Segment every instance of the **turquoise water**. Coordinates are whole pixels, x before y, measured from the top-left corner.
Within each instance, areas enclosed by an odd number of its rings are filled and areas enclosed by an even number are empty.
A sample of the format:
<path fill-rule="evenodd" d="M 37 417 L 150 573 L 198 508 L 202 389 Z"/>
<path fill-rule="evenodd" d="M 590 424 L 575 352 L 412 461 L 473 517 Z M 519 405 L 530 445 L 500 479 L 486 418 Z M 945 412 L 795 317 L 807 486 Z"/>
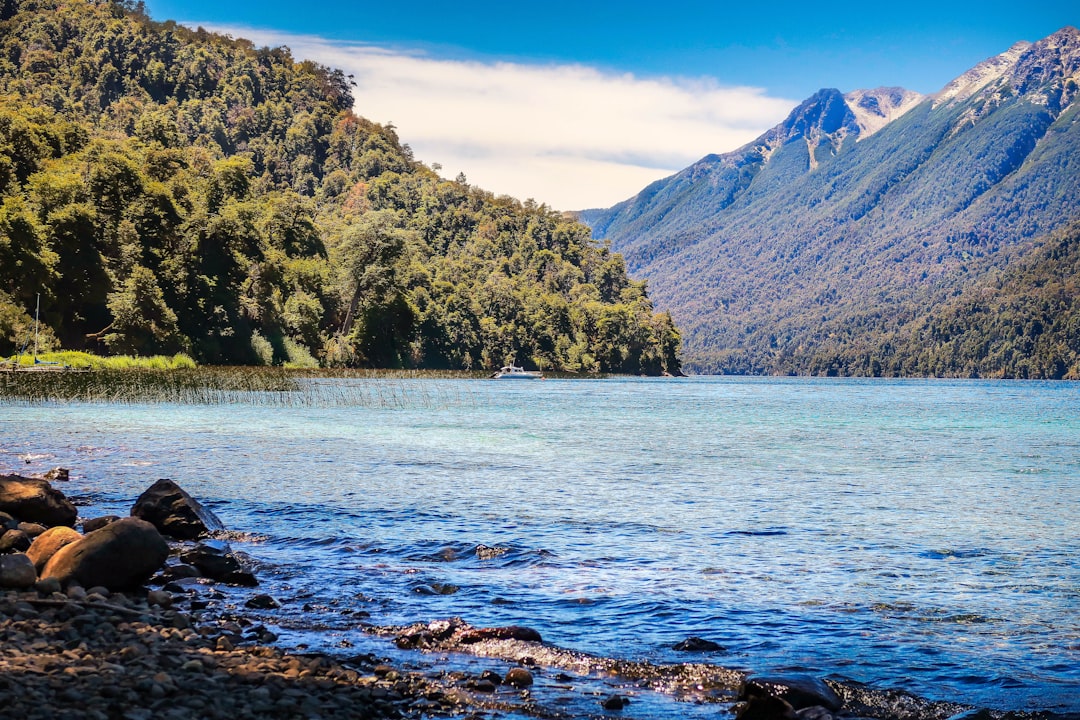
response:
<path fill-rule="evenodd" d="M 673 662 L 689 659 L 669 647 L 691 634 L 725 646 L 707 661 L 747 670 L 797 670 L 995 708 L 1080 712 L 1080 383 L 695 378 L 675 380 L 624 379 L 508 383 L 437 380 L 322 381 L 299 406 L 0 405 L 0 469 L 24 471 L 67 465 L 76 477 L 62 489 L 90 504 L 82 514 L 128 510 L 134 497 L 158 477 L 170 477 L 210 505 L 230 528 L 258 534 L 234 545 L 256 560 L 265 588 L 286 601 L 285 624 L 313 645 L 355 640 L 354 610 L 370 613 L 369 621 L 389 624 L 458 615 L 477 625 L 516 623 L 534 627 L 555 644 L 610 656 Z M 481 561 L 473 551 L 478 544 L 508 549 L 502 556 Z"/>

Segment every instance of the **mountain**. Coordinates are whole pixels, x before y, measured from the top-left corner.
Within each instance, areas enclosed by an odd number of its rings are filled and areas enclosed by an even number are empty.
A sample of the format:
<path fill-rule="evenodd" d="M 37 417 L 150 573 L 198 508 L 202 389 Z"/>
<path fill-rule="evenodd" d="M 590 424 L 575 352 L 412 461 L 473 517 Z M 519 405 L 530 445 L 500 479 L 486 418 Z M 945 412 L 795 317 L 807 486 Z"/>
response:
<path fill-rule="evenodd" d="M 29 336 L 36 295 L 42 295 L 43 342 L 76 349 L 145 354 L 185 352 L 206 363 L 284 363 L 388 367 L 495 368 L 509 361 L 555 370 L 677 374 L 679 335 L 667 314 L 654 312 L 643 283 L 628 278 L 623 259 L 591 239 L 587 228 L 546 207 L 487 192 L 460 178 L 447 181 L 415 158 L 393 129 L 354 114 L 350 83 L 342 72 L 293 58 L 288 48 L 256 48 L 251 42 L 150 19 L 141 3 L 79 0 L 3 0 L 0 4 L 0 354 L 13 354 Z"/>
<path fill-rule="evenodd" d="M 610 209 L 582 211 L 578 216 L 626 258 L 630 271 L 646 278 L 656 303 L 670 311 L 683 330 L 685 360 L 696 371 L 739 373 L 903 374 L 911 364 L 896 354 L 923 320 L 950 298 L 971 290 L 1047 242 L 1044 236 L 1080 218 L 1080 106 L 1080 32 L 1070 26 L 1036 43 L 1020 43 L 976 66 L 930 97 L 893 87 L 847 93 L 825 88 L 806 100 L 779 125 L 733 153 L 709 156 Z M 965 374 L 965 363 L 934 369 L 937 374 Z M 1076 359 L 1062 358 L 1067 373 Z"/>

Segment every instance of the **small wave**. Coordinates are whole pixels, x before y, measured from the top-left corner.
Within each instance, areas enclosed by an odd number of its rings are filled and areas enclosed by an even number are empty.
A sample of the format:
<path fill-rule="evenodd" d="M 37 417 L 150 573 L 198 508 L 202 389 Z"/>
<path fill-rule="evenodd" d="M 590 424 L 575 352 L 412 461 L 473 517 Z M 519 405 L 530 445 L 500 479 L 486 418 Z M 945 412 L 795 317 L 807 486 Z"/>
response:
<path fill-rule="evenodd" d="M 984 557 L 992 554 L 991 550 L 980 548 L 972 549 L 955 549 L 929 550 L 919 553 L 919 557 L 938 560 L 953 559 L 964 559 Z"/>
<path fill-rule="evenodd" d="M 782 536 L 788 534 L 788 530 L 784 528 L 766 528 L 764 529 L 740 530 L 734 530 L 724 533 L 725 536 Z"/>

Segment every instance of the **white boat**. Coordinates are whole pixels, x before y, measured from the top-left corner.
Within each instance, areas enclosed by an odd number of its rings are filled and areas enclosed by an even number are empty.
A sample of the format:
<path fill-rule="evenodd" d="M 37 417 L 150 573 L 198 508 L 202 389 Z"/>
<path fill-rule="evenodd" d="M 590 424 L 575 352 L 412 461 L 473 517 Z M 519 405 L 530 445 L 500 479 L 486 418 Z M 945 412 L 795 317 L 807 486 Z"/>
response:
<path fill-rule="evenodd" d="M 535 371 L 528 371 L 513 365 L 508 365 L 503 367 L 498 371 L 492 375 L 492 379 L 543 379 L 543 372 Z"/>

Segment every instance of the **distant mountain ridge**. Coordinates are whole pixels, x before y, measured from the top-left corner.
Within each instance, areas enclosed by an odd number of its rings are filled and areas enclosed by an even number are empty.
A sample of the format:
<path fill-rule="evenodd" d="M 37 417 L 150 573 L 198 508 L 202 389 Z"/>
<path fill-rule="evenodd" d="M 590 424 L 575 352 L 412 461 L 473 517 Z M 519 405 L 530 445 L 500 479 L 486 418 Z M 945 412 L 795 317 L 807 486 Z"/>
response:
<path fill-rule="evenodd" d="M 581 211 L 579 217 L 626 258 L 631 271 L 646 278 L 658 305 L 670 311 L 683 329 L 687 364 L 698 371 L 767 373 L 792 372 L 862 373 L 867 364 L 849 358 L 873 356 L 883 374 L 901 373 L 904 363 L 894 355 L 914 326 L 944 300 L 980 283 L 993 269 L 1004 267 L 1042 243 L 1038 239 L 1080 217 L 1080 135 L 1077 90 L 1080 79 L 1080 32 L 1069 26 L 1035 43 L 1020 43 L 972 68 L 929 97 L 896 87 L 851 92 L 823 88 L 794 109 L 782 123 L 736 151 L 706 157 L 610 209 Z"/>

